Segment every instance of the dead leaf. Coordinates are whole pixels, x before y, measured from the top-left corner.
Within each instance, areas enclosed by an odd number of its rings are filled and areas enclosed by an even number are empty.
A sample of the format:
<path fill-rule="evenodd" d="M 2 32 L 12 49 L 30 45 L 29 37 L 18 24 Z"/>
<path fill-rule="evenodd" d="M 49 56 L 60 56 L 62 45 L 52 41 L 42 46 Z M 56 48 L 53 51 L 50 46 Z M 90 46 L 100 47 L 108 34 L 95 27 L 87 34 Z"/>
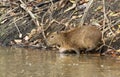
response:
<path fill-rule="evenodd" d="M 116 33 L 120 33 L 120 30 L 117 30 Z"/>
<path fill-rule="evenodd" d="M 76 0 L 68 0 L 72 3 L 75 4 L 76 2 Z"/>
<path fill-rule="evenodd" d="M 120 23 L 118 26 L 120 30 Z"/>
<path fill-rule="evenodd" d="M 120 49 L 117 50 L 115 51 L 120 53 Z"/>
<path fill-rule="evenodd" d="M 119 16 L 119 13 L 111 12 L 110 12 L 108 16 L 115 17 L 115 16 Z"/>
<path fill-rule="evenodd" d="M 34 36 L 37 32 L 37 30 L 36 29 L 32 29 L 28 36 L 30 38 Z"/>
<path fill-rule="evenodd" d="M 103 6 L 99 6 L 94 10 L 96 11 L 100 10 L 104 7 Z"/>
<path fill-rule="evenodd" d="M 28 41 L 30 39 L 28 38 L 30 37 L 26 36 L 25 35 L 24 40 Z"/>
<path fill-rule="evenodd" d="M 22 42 L 22 40 L 20 39 L 16 39 L 13 41 L 17 44 L 21 44 Z"/>

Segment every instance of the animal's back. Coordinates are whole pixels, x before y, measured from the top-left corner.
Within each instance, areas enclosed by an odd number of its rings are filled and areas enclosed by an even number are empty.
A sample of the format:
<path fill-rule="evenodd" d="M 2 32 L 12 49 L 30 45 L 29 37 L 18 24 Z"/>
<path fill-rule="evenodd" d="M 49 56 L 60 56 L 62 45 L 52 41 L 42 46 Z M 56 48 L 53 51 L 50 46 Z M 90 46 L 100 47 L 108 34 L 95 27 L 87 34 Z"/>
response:
<path fill-rule="evenodd" d="M 94 26 L 82 26 L 84 27 L 73 29 L 75 30 L 70 31 L 66 33 L 66 38 L 70 41 L 68 42 L 72 43 L 72 46 L 76 48 L 83 49 L 81 48 L 89 49 L 87 48 L 93 49 L 98 45 L 101 40 L 102 35 L 100 30 L 99 30 Z"/>

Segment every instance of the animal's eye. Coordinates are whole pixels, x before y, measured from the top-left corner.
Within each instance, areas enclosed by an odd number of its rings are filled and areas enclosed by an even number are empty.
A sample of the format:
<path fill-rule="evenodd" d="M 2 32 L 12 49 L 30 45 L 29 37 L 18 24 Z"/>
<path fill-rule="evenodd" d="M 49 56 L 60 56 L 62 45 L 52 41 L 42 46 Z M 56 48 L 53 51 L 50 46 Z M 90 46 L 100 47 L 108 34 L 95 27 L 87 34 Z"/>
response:
<path fill-rule="evenodd" d="M 54 36 L 51 36 L 51 38 L 54 38 Z"/>

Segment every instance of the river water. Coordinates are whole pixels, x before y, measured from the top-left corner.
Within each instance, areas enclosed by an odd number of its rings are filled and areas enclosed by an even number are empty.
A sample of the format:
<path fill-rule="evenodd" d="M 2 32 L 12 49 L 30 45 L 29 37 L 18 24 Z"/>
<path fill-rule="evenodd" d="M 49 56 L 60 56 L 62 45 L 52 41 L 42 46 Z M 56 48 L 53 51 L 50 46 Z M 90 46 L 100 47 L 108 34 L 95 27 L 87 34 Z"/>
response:
<path fill-rule="evenodd" d="M 81 56 L 75 55 L 65 55 L 57 53 L 54 51 L 48 51 L 33 49 L 15 48 L 7 47 L 9 48 L 4 47 L 0 47 L 0 77 L 120 77 L 120 63 L 113 58 L 112 57 L 108 57 L 95 55 L 79 55 Z"/>

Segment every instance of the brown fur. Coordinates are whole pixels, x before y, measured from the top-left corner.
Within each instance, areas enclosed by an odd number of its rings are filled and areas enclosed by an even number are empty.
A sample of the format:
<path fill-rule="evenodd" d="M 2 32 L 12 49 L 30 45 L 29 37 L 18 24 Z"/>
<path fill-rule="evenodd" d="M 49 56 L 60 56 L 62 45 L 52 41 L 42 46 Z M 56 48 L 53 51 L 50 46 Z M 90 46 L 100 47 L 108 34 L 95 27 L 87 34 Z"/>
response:
<path fill-rule="evenodd" d="M 77 52 L 78 53 L 81 51 L 79 50 L 85 49 L 90 50 L 94 49 L 98 46 L 101 41 L 102 34 L 101 31 L 96 28 L 97 27 L 91 26 L 84 26 L 80 28 L 76 28 L 72 30 L 64 32 L 56 33 L 58 32 L 53 33 L 48 36 L 47 41 L 48 45 L 56 45 L 60 46 L 58 48 L 60 52 L 63 52 L 67 50 L 73 50 Z"/>

